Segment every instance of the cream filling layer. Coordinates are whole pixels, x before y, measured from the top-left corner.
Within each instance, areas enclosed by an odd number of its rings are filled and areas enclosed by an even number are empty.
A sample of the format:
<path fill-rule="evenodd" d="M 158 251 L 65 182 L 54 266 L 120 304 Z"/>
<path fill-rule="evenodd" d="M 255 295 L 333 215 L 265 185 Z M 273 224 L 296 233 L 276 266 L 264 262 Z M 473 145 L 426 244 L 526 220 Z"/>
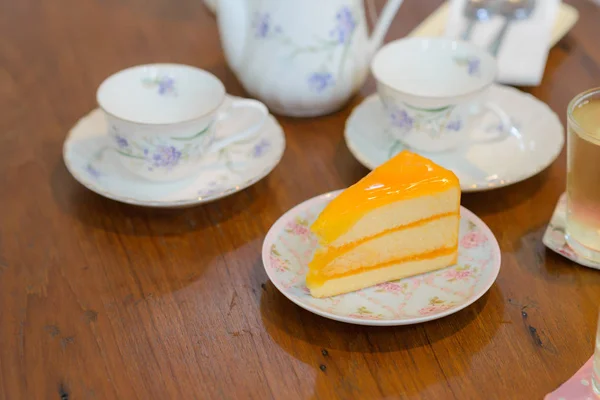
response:
<path fill-rule="evenodd" d="M 309 287 L 312 296 L 320 298 L 323 297 L 328 297 L 351 292 L 382 283 L 396 280 L 429 272 L 447 267 L 456 263 L 457 259 L 457 253 L 454 253 L 433 258 L 402 262 L 379 268 L 375 268 L 355 274 L 327 280 L 321 286 Z"/>
<path fill-rule="evenodd" d="M 437 249 L 457 247 L 458 238 L 459 214 L 455 214 L 438 218 L 410 228 L 397 230 L 360 243 L 356 246 L 345 249 L 328 248 L 326 251 L 318 250 L 310 264 L 309 276 L 314 277 L 319 276 L 326 280 L 328 276 L 345 274 L 354 269 L 366 268 L 391 261 L 431 252 Z"/>

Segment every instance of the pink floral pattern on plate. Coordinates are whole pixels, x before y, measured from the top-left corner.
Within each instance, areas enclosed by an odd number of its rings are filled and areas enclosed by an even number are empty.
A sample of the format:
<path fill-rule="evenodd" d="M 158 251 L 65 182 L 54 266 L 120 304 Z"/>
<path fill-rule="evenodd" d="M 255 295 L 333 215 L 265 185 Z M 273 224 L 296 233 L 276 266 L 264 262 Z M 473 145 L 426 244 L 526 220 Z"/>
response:
<path fill-rule="evenodd" d="M 563 193 L 560 197 L 550 222 L 548 225 L 543 238 L 543 242 L 546 247 L 579 264 L 591 268 L 600 269 L 600 264 L 579 256 L 567 243 L 565 238 L 566 218 L 567 201 L 566 194 Z"/>
<path fill-rule="evenodd" d="M 477 275 L 478 269 L 468 264 L 461 266 L 457 266 L 456 268 L 450 269 L 444 273 L 444 277 L 448 282 L 452 282 L 458 280 L 467 280 L 471 278 L 475 278 Z"/>
<path fill-rule="evenodd" d="M 497 277 L 500 267 L 500 253 L 497 241 L 487 226 L 468 210 L 461 208 L 458 263 L 445 269 L 392 282 L 384 283 L 355 292 L 322 299 L 313 298 L 305 285 L 307 266 L 317 245 L 316 240 L 309 228 L 320 212 L 340 192 L 332 192 L 311 199 L 295 207 L 282 216 L 271 228 L 263 244 L 263 261 L 267 274 L 276 287 L 293 302 L 310 311 L 329 318 L 345 322 L 367 325 L 402 325 L 423 322 L 451 314 L 473 303 L 489 289 Z"/>
<path fill-rule="evenodd" d="M 429 301 L 429 305 L 420 309 L 419 312 L 420 315 L 430 315 L 445 311 L 454 307 L 456 303 L 443 300 L 436 296 L 433 296 Z"/>
<path fill-rule="evenodd" d="M 461 239 L 460 243 L 461 247 L 466 248 L 475 248 L 480 246 L 484 244 L 487 240 L 487 236 L 479 231 L 474 230 L 469 232 L 464 236 Z"/>

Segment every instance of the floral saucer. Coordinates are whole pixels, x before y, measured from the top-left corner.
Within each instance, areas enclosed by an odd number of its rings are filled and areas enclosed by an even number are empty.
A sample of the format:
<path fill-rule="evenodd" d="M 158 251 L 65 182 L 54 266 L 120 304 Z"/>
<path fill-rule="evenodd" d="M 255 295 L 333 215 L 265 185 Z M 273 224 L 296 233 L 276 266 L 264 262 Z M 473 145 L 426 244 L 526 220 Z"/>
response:
<path fill-rule="evenodd" d="M 498 244 L 493 234 L 485 224 L 471 212 L 461 207 L 459 259 L 457 264 L 441 270 L 384 284 L 329 298 L 313 298 L 306 287 L 305 282 L 307 267 L 317 243 L 309 227 L 326 205 L 342 191 L 335 191 L 315 197 L 300 204 L 288 211 L 272 226 L 263 243 L 262 256 L 264 266 L 268 276 L 278 290 L 294 303 L 307 310 L 324 317 L 352 324 L 389 326 L 413 324 L 436 319 L 452 314 L 470 305 L 482 296 L 493 284 L 499 272 L 501 256 Z"/>
<path fill-rule="evenodd" d="M 591 268 L 600 270 L 600 263 L 598 263 L 580 256 L 572 249 L 566 241 L 565 235 L 567 200 L 566 193 L 563 193 L 560 197 L 554 212 L 545 232 L 542 240 L 545 246 L 567 258 L 581 265 Z"/>
<path fill-rule="evenodd" d="M 273 117 L 269 116 L 259 134 L 251 139 L 234 143 L 214 153 L 206 155 L 196 176 L 185 180 L 165 183 L 158 183 L 145 180 L 134 175 L 120 166 L 118 155 L 111 149 L 106 131 L 106 124 L 104 116 L 100 109 L 95 109 L 83 118 L 71 129 L 63 147 L 63 156 L 66 166 L 75 179 L 89 189 L 105 197 L 122 202 L 141 206 L 173 208 L 196 205 L 219 199 L 242 190 L 254 184 L 269 174 L 279 162 L 285 149 L 285 138 L 282 128 Z M 220 132 L 232 129 L 236 129 L 250 122 L 252 114 L 241 111 L 237 115 L 219 127 Z M 224 108 L 234 97 L 228 96 Z"/>
<path fill-rule="evenodd" d="M 495 84 L 489 89 L 488 98 L 500 107 L 510 116 L 513 125 L 510 136 L 501 141 L 484 143 L 472 144 L 448 152 L 423 154 L 437 163 L 453 171 L 459 178 L 463 192 L 476 192 L 506 186 L 526 179 L 540 172 L 551 164 L 561 152 L 564 144 L 563 127 L 558 117 L 548 106 L 531 95 L 511 87 Z M 388 130 L 383 106 L 376 93 L 367 98 L 353 110 L 346 123 L 345 138 L 347 146 L 356 159 L 366 167 L 372 169 L 381 164 L 406 147 L 392 137 Z M 486 115 L 483 119 L 481 132 L 471 132 L 475 136 L 486 136 L 501 128 L 493 115 Z"/>

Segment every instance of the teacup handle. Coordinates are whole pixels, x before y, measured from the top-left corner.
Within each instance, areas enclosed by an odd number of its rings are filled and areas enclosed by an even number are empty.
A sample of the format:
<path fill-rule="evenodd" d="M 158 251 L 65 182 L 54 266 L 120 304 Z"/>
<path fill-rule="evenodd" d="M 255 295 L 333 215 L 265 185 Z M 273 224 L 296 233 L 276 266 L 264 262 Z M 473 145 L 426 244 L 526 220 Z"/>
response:
<path fill-rule="evenodd" d="M 503 140 L 511 134 L 512 123 L 510 118 L 506 112 L 502 108 L 496 104 L 492 102 L 486 102 L 481 105 L 482 108 L 496 115 L 500 122 L 502 128 L 497 134 L 491 135 L 487 138 L 481 139 L 472 139 L 472 143 L 480 144 L 494 142 Z"/>
<path fill-rule="evenodd" d="M 235 142 L 246 140 L 256 135 L 264 124 L 269 113 L 268 109 L 264 104 L 259 101 L 251 99 L 241 99 L 239 100 L 233 100 L 230 106 L 225 110 L 220 112 L 216 117 L 215 124 L 232 117 L 234 111 L 245 108 L 256 110 L 261 116 L 259 121 L 241 131 L 229 135 L 223 138 L 217 139 L 210 145 L 210 151 L 218 151 Z"/>

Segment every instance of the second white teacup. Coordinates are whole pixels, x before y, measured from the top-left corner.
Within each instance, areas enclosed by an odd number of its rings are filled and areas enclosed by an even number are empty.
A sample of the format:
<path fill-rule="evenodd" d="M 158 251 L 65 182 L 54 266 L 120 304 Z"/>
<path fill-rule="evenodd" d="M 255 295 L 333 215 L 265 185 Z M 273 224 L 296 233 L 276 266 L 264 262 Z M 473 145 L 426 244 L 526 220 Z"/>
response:
<path fill-rule="evenodd" d="M 494 103 L 484 102 L 482 97 L 485 91 L 494 81 L 497 71 L 496 61 L 490 54 L 472 44 L 443 38 L 408 38 L 392 42 L 383 47 L 375 56 L 371 65 L 372 72 L 377 81 L 377 90 L 388 114 L 390 130 L 394 137 L 414 149 L 426 152 L 438 152 L 452 149 L 469 141 L 475 141 L 471 134 L 487 112 L 491 112 L 496 115 L 502 128 L 492 136 L 484 137 L 483 142 L 501 140 L 509 134 L 511 125 L 509 116 Z"/>
<path fill-rule="evenodd" d="M 267 117 L 268 111 L 265 105 L 255 100 L 234 100 L 228 109 L 221 110 L 226 94 L 224 87 L 220 80 L 208 72 L 191 66 L 175 64 L 153 64 L 133 67 L 120 71 L 106 79 L 97 90 L 97 100 L 106 117 L 113 148 L 119 155 L 123 167 L 141 177 L 156 181 L 169 181 L 181 179 L 199 172 L 199 162 L 206 153 L 217 151 L 236 141 L 247 139 L 257 134 Z M 258 114 L 255 124 L 226 137 L 219 137 L 217 124 L 231 116 L 231 112 L 240 108 L 249 108 Z"/>

